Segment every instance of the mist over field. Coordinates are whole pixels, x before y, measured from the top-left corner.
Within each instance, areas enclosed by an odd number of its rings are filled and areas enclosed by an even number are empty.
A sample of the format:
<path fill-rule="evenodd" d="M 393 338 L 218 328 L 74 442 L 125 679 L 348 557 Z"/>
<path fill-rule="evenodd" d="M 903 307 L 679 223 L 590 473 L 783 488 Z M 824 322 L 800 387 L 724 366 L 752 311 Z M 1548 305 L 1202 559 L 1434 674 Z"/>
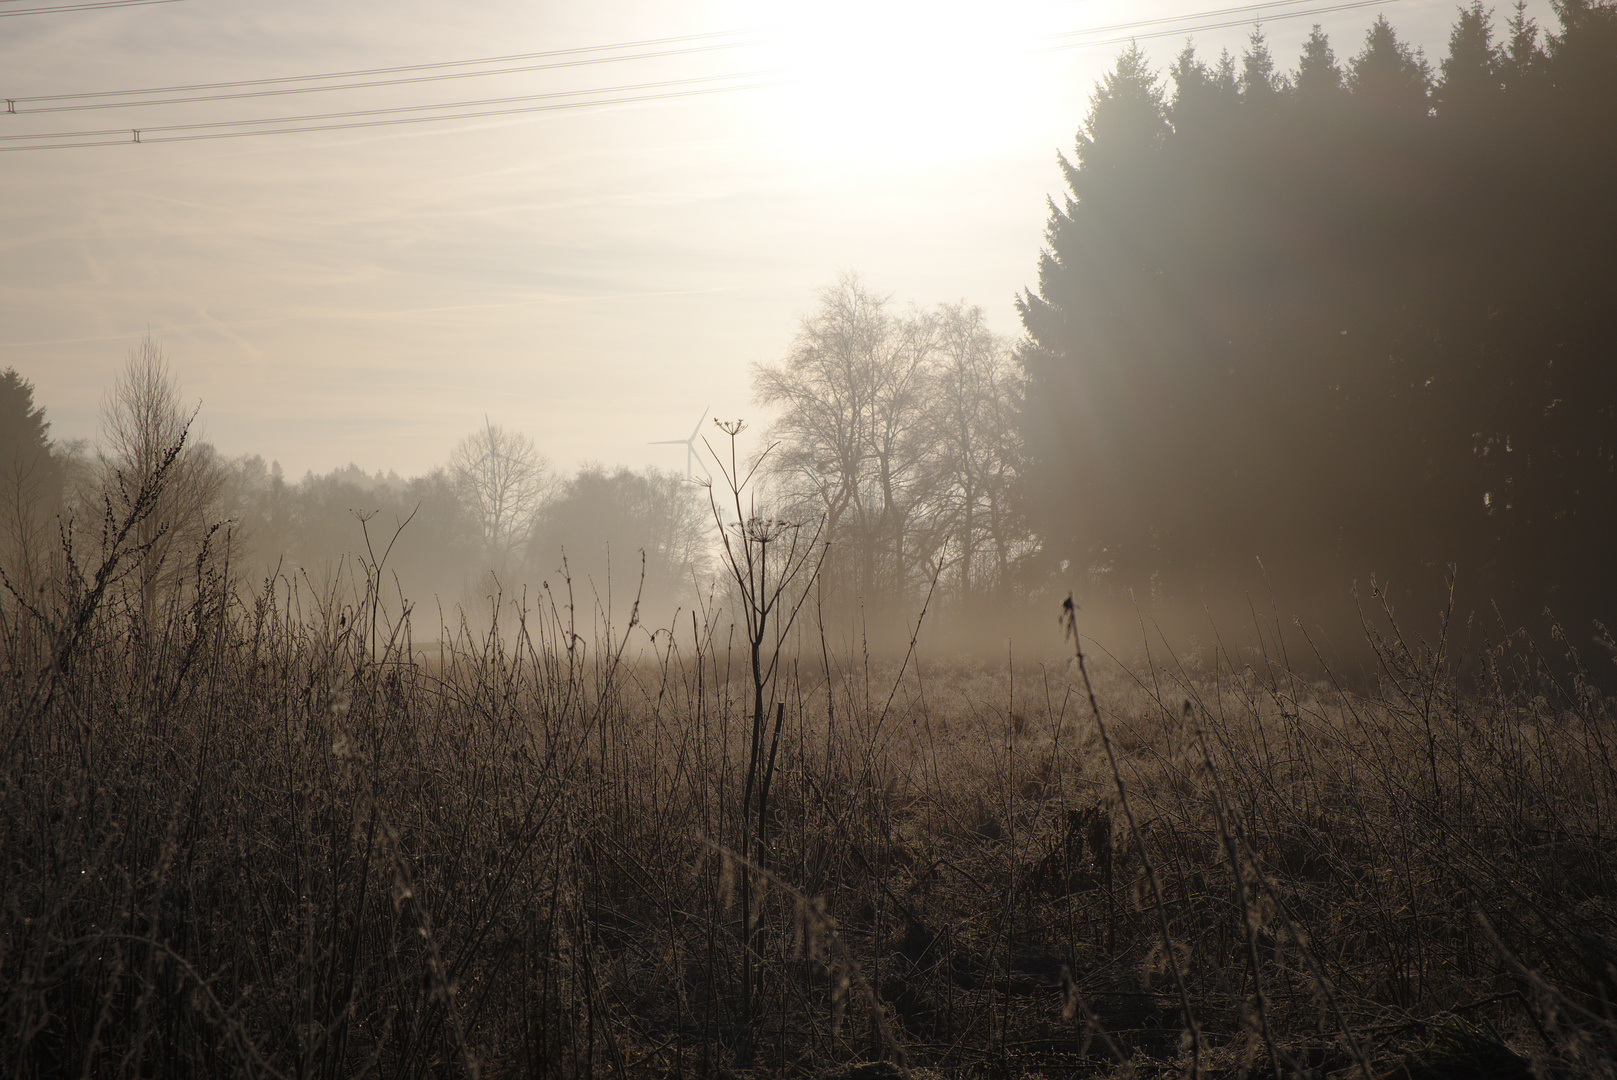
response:
<path fill-rule="evenodd" d="M 0 1073 L 11 1076 L 1046 1077 L 1544 1077 L 1617 1075 L 1617 638 L 1617 2 L 1569 0 L 1510 8 L 1276 2 L 1200 12 L 1182 4 L 852 5 L 788 14 L 717 2 L 686 21 L 650 8 L 488 11 L 439 28 L 299 10 L 282 23 L 229 2 L 0 6 L 0 55 L 14 60 L 0 153 L 13 196 L 0 218 L 0 562 Z M 112 93 L 66 83 L 59 57 L 101 56 Z"/>

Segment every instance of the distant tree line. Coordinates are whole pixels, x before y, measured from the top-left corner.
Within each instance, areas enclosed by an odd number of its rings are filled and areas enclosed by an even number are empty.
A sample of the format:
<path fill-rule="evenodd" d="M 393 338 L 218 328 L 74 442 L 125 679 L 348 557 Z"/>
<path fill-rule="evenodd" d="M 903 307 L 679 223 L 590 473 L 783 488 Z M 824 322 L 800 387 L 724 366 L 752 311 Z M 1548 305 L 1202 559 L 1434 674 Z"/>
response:
<path fill-rule="evenodd" d="M 559 477 L 527 437 L 491 424 L 467 436 L 453 451 L 448 465 L 406 480 L 395 473 L 369 475 L 354 465 L 292 483 L 256 455 L 230 462 L 231 518 L 241 523 L 247 550 L 260 569 L 280 560 L 304 573 L 330 575 L 363 549 L 361 515 L 378 554 L 406 521 L 386 567 L 407 599 L 422 603 L 436 597 L 451 620 L 455 604 L 485 610 L 490 596 L 536 601 L 547 586 L 561 604 L 576 603 L 582 628 L 607 610 L 621 626 L 638 596 L 643 618 L 662 617 L 690 600 L 710 576 L 708 539 L 712 529 L 700 491 L 675 474 L 652 468 L 635 470 L 587 464 L 571 477 Z"/>
<path fill-rule="evenodd" d="M 1069 193 L 1051 210 L 1037 286 L 1021 296 L 1025 502 L 1049 573 L 1065 564 L 1091 596 L 1222 603 L 1248 591 L 1340 597 L 1375 574 L 1410 588 L 1429 612 L 1452 562 L 1463 607 L 1483 613 L 1496 602 L 1509 626 L 1534 621 L 1546 607 L 1584 640 L 1617 599 L 1617 271 L 1617 4 L 1556 0 L 1557 29 L 1542 35 L 1519 4 L 1500 35 L 1481 3 L 1462 9 L 1437 70 L 1380 18 L 1344 67 L 1316 26 L 1293 73 L 1281 75 L 1259 31 L 1241 56 L 1202 60 L 1188 44 L 1162 80 L 1131 47 L 1097 88 L 1072 159 L 1060 159 Z"/>
<path fill-rule="evenodd" d="M 711 523 L 700 491 L 673 473 L 586 465 L 570 478 L 558 476 L 528 438 L 488 422 L 456 445 L 447 465 L 410 479 L 351 466 L 294 481 L 258 454 L 225 459 L 201 438 L 197 403 L 187 403 L 155 339 L 140 342 L 103 400 L 99 446 L 51 441 L 45 409 L 34 402 L 34 386 L 12 368 L 0 373 L 0 570 L 10 588 L 0 588 L 0 603 L 50 603 L 38 594 L 66 588 L 65 558 L 90 566 L 114 525 L 134 514 L 141 491 L 153 475 L 162 474 L 161 495 L 137 521 L 114 592 L 138 635 L 227 573 L 237 579 L 295 587 L 312 604 L 354 588 L 362 560 L 383 557 L 383 586 L 391 595 L 445 618 L 458 627 L 460 605 L 477 619 L 493 595 L 536 601 L 547 586 L 562 605 L 576 604 L 581 633 L 606 613 L 621 627 L 638 596 L 644 618 L 664 617 L 709 581 Z"/>

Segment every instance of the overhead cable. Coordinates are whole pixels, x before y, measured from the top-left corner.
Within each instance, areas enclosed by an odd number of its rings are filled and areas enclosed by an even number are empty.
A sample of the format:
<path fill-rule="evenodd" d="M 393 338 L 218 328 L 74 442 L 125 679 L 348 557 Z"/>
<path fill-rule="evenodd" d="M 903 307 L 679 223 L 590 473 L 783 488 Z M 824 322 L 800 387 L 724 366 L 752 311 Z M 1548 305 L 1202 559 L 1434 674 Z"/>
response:
<path fill-rule="evenodd" d="M 570 57 L 590 53 L 638 49 L 758 35 L 756 28 L 669 37 L 572 48 L 407 65 L 401 65 L 290 76 L 174 85 L 111 91 L 22 96 L 6 99 L 19 103 L 28 103 L 161 94 L 172 94 L 328 80 L 359 78 L 487 64 L 506 64 Z M 727 44 L 709 46 L 713 49 L 736 47 Z M 634 59 L 639 57 L 629 56 L 608 59 Z"/>
<path fill-rule="evenodd" d="M 1050 52 L 1098 47 L 1128 43 L 1132 41 L 1191 35 L 1199 32 L 1247 25 L 1250 20 L 1244 18 L 1171 29 L 1129 34 L 1106 38 L 1051 45 L 1040 51 Z M 1385 6 L 1398 0 L 1350 0 L 1346 2 L 1311 8 L 1301 11 L 1271 15 L 1268 21 L 1277 21 L 1374 6 Z"/>
<path fill-rule="evenodd" d="M 310 86 L 292 87 L 129 101 L 96 102 L 13 109 L 18 114 L 41 114 L 161 105 L 197 103 L 419 84 L 498 75 L 517 74 L 626 61 L 654 59 L 737 48 L 749 43 L 742 42 L 634 54 L 600 57 L 472 71 Z M 7 99 L 21 104 L 28 99 Z"/>
<path fill-rule="evenodd" d="M 1187 22 L 1202 19 L 1215 19 L 1242 14 L 1249 15 L 1281 8 L 1295 8 L 1311 0 L 1261 0 L 1259 2 L 1224 8 L 1193 12 L 1176 16 L 1167 16 L 1092 27 L 1046 35 L 1050 38 L 1067 38 L 1145 29 L 1155 26 Z M 1336 7 L 1313 7 L 1306 10 L 1272 15 L 1270 19 L 1301 17 L 1336 10 Z M 1237 24 L 1257 20 L 1242 18 Z M 1227 24 L 1220 23 L 1213 29 Z M 1351 6 L 1366 6 L 1356 3 Z M 1390 3 L 1398 0 L 1385 0 Z"/>
<path fill-rule="evenodd" d="M 0 17 L 7 17 L 42 14 L 49 14 L 140 6 L 178 2 L 180 0 L 98 0 L 98 2 L 91 2 L 21 9 L 0 9 Z"/>
<path fill-rule="evenodd" d="M 181 141 L 316 131 L 329 131 L 643 103 L 764 88 L 784 83 L 771 70 L 525 95 L 288 116 L 0 136 L 0 152 Z M 35 113 L 226 100 L 331 90 L 346 90 L 673 56 L 754 45 L 758 30 L 736 30 L 549 51 L 273 78 L 179 85 L 109 92 L 43 95 L 5 100 L 10 113 Z M 1187 35 L 1246 24 L 1253 13 L 1264 12 L 1270 22 L 1399 2 L 1395 0 L 1352 0 L 1307 6 L 1308 0 L 1266 0 L 1260 3 L 1095 27 L 1044 36 L 1054 43 L 1036 51 L 1047 52 L 1093 48 L 1137 40 Z M 484 64 L 512 64 L 534 60 L 553 62 L 513 67 L 307 87 L 287 84 L 433 71 Z M 85 99 L 243 89 L 258 89 L 156 100 L 89 102 Z M 17 105 L 46 101 L 82 103 L 21 110 Z M 590 54 L 646 48 L 660 51 L 597 56 Z M 659 49 L 689 42 L 709 42 L 687 48 Z M 154 3 L 174 0 L 116 0 L 122 3 Z"/>
<path fill-rule="evenodd" d="M 17 142 L 21 145 L 0 145 L 1 152 L 185 141 L 302 132 L 343 130 L 449 120 L 504 116 L 570 109 L 641 103 L 764 88 L 778 83 L 756 82 L 676 90 L 658 89 L 752 77 L 763 73 L 752 73 L 606 88 L 449 103 L 298 116 L 111 129 L 0 136 L 0 142 Z M 610 92 L 627 95 L 583 101 L 556 102 L 552 99 Z M 492 109 L 482 107 L 538 100 L 552 103 Z M 453 109 L 463 110 L 435 115 L 394 116 L 399 113 L 420 113 Z M 42 142 L 48 139 L 80 141 Z M 642 90 L 657 90 L 649 93 L 633 93 Z"/>

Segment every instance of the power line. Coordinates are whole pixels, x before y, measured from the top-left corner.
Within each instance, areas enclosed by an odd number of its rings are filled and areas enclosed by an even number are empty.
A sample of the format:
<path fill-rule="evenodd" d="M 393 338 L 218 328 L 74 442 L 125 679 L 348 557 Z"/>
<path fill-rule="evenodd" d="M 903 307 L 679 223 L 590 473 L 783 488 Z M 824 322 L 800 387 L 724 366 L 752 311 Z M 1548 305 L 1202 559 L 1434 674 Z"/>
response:
<path fill-rule="evenodd" d="M 590 58 L 482 70 L 300 87 L 289 87 L 131 101 L 97 102 L 16 109 L 15 104 L 42 98 L 5 99 L 14 106 L 8 111 L 20 115 L 29 115 L 162 105 L 200 103 L 420 84 L 453 80 L 561 69 L 625 61 L 656 59 L 745 47 L 753 42 L 729 42 L 681 49 Z M 72 95 L 77 98 L 98 95 Z"/>
<path fill-rule="evenodd" d="M 1134 41 L 1191 35 L 1201 32 L 1248 25 L 1250 20 L 1243 18 L 1165 30 L 1129 34 L 1108 38 L 1067 43 L 1049 46 L 1039 51 L 1046 52 L 1083 49 L 1130 43 Z M 1347 2 L 1311 8 L 1301 11 L 1271 15 L 1267 21 L 1278 21 L 1374 6 L 1384 6 L 1398 0 L 1351 0 Z"/>
<path fill-rule="evenodd" d="M 486 64 L 501 64 L 553 59 L 590 53 L 647 48 L 760 34 L 758 29 L 734 30 L 544 51 L 407 65 L 402 65 L 291 76 L 177 85 L 110 91 L 12 97 L 6 100 L 23 103 L 159 94 L 185 93 L 333 79 L 346 79 Z"/>
<path fill-rule="evenodd" d="M 1242 13 L 1255 13 L 1277 8 L 1295 7 L 1310 0 L 1267 0 L 1233 7 L 1195 12 L 1187 14 L 1099 26 L 1048 35 L 1052 38 L 1066 38 L 1144 29 L 1154 26 L 1188 22 L 1192 20 L 1230 16 Z M 1339 10 L 1343 7 L 1370 6 L 1365 3 L 1350 3 L 1338 6 L 1322 7 L 1270 16 L 1274 20 L 1299 17 Z M 1231 24 L 1219 23 L 1204 28 L 1217 29 Z M 1238 25 L 1250 20 L 1243 18 L 1232 23 Z M 1157 36 L 1150 34 L 1134 34 L 1138 37 Z M 1182 28 L 1169 33 L 1186 32 Z M 1390 4 L 1398 0 L 1385 0 Z M 1192 31 L 1203 27 L 1191 27 Z"/>
<path fill-rule="evenodd" d="M 129 7 L 178 2 L 180 0 L 99 0 L 99 2 L 92 2 L 22 9 L 0 9 L 0 17 L 8 17 Z"/>
<path fill-rule="evenodd" d="M 768 78 L 775 72 L 759 71 L 668 81 L 465 101 L 277 117 L 1 136 L 0 141 L 27 145 L 0 146 L 0 152 L 198 140 L 299 132 L 343 130 L 651 102 L 771 87 L 784 79 L 713 87 L 699 84 Z M 476 59 L 365 69 L 290 77 L 195 84 L 113 92 L 45 95 L 7 100 L 10 112 L 17 113 L 222 100 L 324 90 L 352 89 L 505 73 L 712 51 L 753 43 L 721 40 L 759 33 L 753 29 Z M 1398 0 L 1350 0 L 1287 11 L 1309 0 L 1268 0 L 1259 3 L 1045 35 L 1047 40 L 1132 31 L 1124 36 L 1059 43 L 1037 51 L 1044 52 L 1089 48 L 1245 25 L 1252 13 L 1268 11 L 1271 22 L 1392 3 Z M 651 53 L 589 58 L 512 69 L 427 76 L 322 87 L 286 87 L 287 83 L 348 78 L 560 57 L 716 39 L 722 43 Z M 148 101 L 119 102 L 25 110 L 16 109 L 16 102 L 81 100 L 85 98 L 276 86 L 282 89 Z M 1188 26 L 1184 24 L 1238 13 L 1243 18 Z M 583 101 L 555 100 L 588 95 L 620 95 Z M 122 3 L 170 2 L 174 0 L 115 0 Z M 1180 24 L 1168 30 L 1151 29 L 1169 23 Z"/>
<path fill-rule="evenodd" d="M 409 117 L 302 127 L 287 127 L 250 131 L 235 131 L 166 136 L 149 139 L 144 138 L 144 129 L 128 129 L 134 138 L 109 141 L 51 144 L 39 146 L 0 147 L 0 153 L 30 150 L 56 149 L 168 142 L 183 142 L 279 134 L 348 130 L 450 120 L 496 117 L 598 106 L 650 102 L 723 93 L 739 90 L 762 88 L 771 84 L 753 86 L 724 87 L 587 102 L 564 103 L 422 117 Z"/>
<path fill-rule="evenodd" d="M 390 116 L 384 119 L 356 119 L 393 113 L 454 109 L 613 91 L 632 91 L 642 88 L 631 86 L 590 91 L 575 91 L 472 102 L 455 103 L 291 117 L 87 131 L 0 136 L 0 140 L 93 139 L 97 141 L 52 142 L 29 145 L 0 146 L 0 153 L 38 150 L 191 141 L 275 134 L 345 130 L 450 120 L 495 117 L 571 109 L 652 102 L 763 88 L 779 84 L 770 81 L 727 86 L 715 86 L 613 97 L 605 99 L 454 112 L 428 116 Z M 643 84 L 644 88 L 746 77 L 738 75 L 676 81 L 666 84 Z M 205 130 L 266 124 L 290 125 L 296 123 L 303 126 L 281 126 L 229 131 Z M 310 123 L 328 119 L 339 121 L 327 124 Z"/>
<path fill-rule="evenodd" d="M 597 53 L 745 37 L 755 40 L 724 43 L 663 52 L 594 58 L 573 62 L 580 65 L 680 55 L 740 47 L 758 43 L 761 27 L 508 55 L 278 77 L 91 92 L 6 97 L 14 114 L 71 111 L 72 107 L 25 109 L 15 106 L 43 102 L 129 97 L 162 94 L 186 94 L 198 91 L 223 90 L 428 71 L 485 64 L 512 64 Z M 1242 6 L 1194 12 L 1183 15 L 1097 26 L 1045 36 L 1054 39 L 1144 29 L 1153 26 L 1293 6 L 1309 0 L 1271 0 Z M 391 82 L 357 83 L 350 86 L 287 88 L 278 93 L 297 93 L 323 89 L 343 89 L 406 84 L 415 80 Z M 545 70 L 537 66 L 445 75 L 445 79 Z M 1277 19 L 1329 12 L 1368 4 L 1346 4 L 1272 16 Z M 159 104 L 229 99 L 230 95 L 149 102 Z M 94 109 L 134 105 L 140 102 L 101 102 L 79 107 Z M 178 0 L 106 0 L 110 3 L 166 3 Z M 1221 23 L 1204 27 L 1181 28 L 1172 33 L 1221 28 L 1229 24 Z M 1055 47 L 1086 47 L 1089 43 Z M 559 62 L 555 67 L 575 66 Z M 270 96 L 277 91 L 266 91 L 263 96 Z"/>
<path fill-rule="evenodd" d="M 377 116 L 399 113 L 482 107 L 596 94 L 624 93 L 687 86 L 694 84 L 756 77 L 766 73 L 752 72 L 579 90 L 546 92 L 533 94 L 422 105 L 383 107 L 325 113 L 237 120 L 207 121 L 178 124 L 141 126 L 142 132 L 162 132 L 225 127 L 291 123 Z M 84 137 L 128 132 L 130 128 L 123 127 L 114 129 L 0 135 L 0 141 L 16 141 L 34 139 Z"/>

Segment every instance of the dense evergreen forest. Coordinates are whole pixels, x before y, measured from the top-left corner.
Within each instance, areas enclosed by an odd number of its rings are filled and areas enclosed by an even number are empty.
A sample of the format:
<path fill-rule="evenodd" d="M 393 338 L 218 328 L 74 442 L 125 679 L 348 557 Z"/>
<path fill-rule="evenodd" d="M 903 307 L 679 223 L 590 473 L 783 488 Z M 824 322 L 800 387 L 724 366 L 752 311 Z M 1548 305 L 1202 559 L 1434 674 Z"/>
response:
<path fill-rule="evenodd" d="M 1380 18 L 1344 66 L 1316 26 L 1293 75 L 1282 76 L 1259 31 L 1242 56 L 1203 60 L 1189 44 L 1162 79 L 1137 48 L 1126 51 L 1096 91 L 1073 158 L 1061 160 L 1069 194 L 1052 208 L 1037 286 L 1018 302 L 1024 325 L 1026 500 L 1046 558 L 1086 569 L 1090 594 L 1219 605 L 1273 589 L 1285 603 L 1338 599 L 1377 576 L 1422 614 L 1436 610 L 1452 563 L 1459 614 L 1484 613 L 1493 628 L 1537 625 L 1545 608 L 1584 644 L 1617 599 L 1617 571 L 1610 556 L 1617 506 L 1617 5 L 1558 0 L 1556 27 L 1543 35 L 1520 7 L 1501 29 L 1479 3 L 1461 11 L 1437 70 Z"/>

